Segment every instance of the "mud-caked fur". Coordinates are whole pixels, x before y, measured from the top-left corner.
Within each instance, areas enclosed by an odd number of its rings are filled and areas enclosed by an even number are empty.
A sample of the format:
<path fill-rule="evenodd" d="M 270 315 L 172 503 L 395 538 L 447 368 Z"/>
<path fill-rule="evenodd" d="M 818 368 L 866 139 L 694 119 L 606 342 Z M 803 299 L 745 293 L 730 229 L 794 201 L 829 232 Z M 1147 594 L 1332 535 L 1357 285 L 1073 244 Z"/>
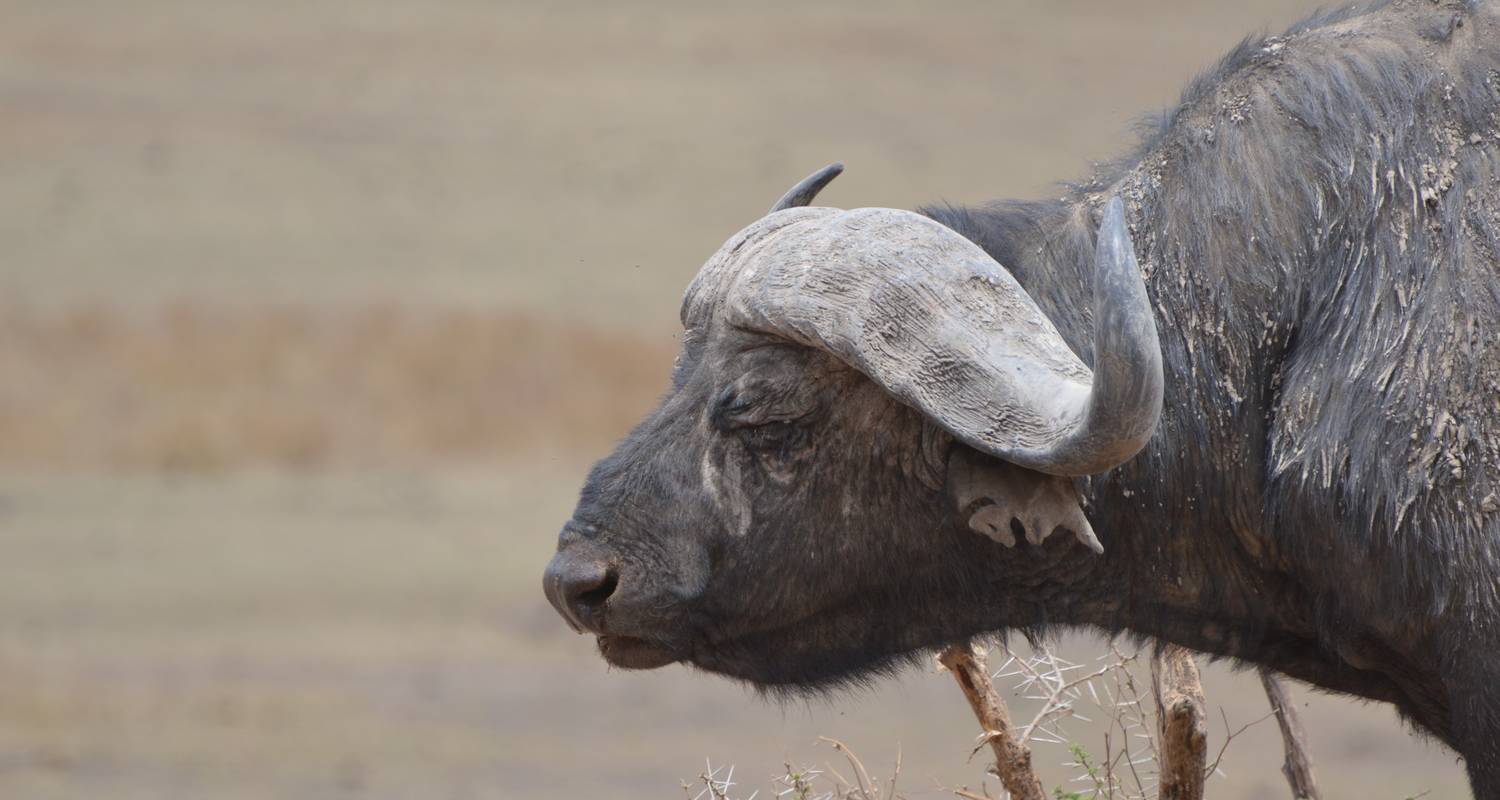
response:
<path fill-rule="evenodd" d="M 1096 556 L 1070 535 L 1012 546 L 974 533 L 948 482 L 956 461 L 987 461 L 839 360 L 817 350 L 733 327 L 690 331 L 668 399 L 592 474 L 565 538 L 620 566 L 616 635 L 654 642 L 680 660 L 768 687 L 819 688 L 858 680 L 946 642 L 998 631 L 1075 625 L 1171 640 L 1208 653 L 1265 665 L 1330 690 L 1386 701 L 1465 757 L 1477 797 L 1500 798 L 1500 9 L 1497 4 L 1406 0 L 1316 17 L 1281 35 L 1247 40 L 1192 85 L 1129 157 L 1103 166 L 1059 200 L 923 210 L 974 242 L 1010 271 L 1086 363 L 1091 360 L 1093 240 L 1105 199 L 1121 194 L 1158 328 L 1167 388 L 1159 429 L 1138 457 L 1106 473 L 1075 481 L 1105 553 Z"/>

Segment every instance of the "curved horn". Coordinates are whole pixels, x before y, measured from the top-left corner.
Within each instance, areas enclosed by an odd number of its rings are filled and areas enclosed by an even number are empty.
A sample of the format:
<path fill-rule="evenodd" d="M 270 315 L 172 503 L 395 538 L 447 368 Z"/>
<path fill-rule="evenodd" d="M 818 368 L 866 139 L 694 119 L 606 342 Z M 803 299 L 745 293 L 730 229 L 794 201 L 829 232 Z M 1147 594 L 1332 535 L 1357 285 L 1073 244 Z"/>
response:
<path fill-rule="evenodd" d="M 811 174 L 787 191 L 767 213 L 773 213 L 790 208 L 807 206 L 816 196 L 816 195 L 844 170 L 844 165 L 840 162 L 835 162 Z"/>
<path fill-rule="evenodd" d="M 1143 448 L 1158 424 L 1164 396 L 1164 378 L 1159 339 L 1150 302 L 1125 221 L 1122 201 L 1116 195 L 1107 203 L 1097 235 L 1094 276 L 1094 375 L 1087 414 L 1083 423 L 1067 441 L 1058 443 L 1058 457 L 1077 464 L 1092 459 L 1105 469 L 1129 459 Z"/>
<path fill-rule="evenodd" d="M 1141 449 L 1153 433 L 1160 413 L 1164 382 L 1155 324 L 1117 198 L 1106 207 L 1098 239 L 1095 268 L 1094 372 L 1089 370 L 1069 348 L 1054 326 L 1012 276 L 974 243 L 925 216 L 898 210 L 811 208 L 765 218 L 735 237 L 707 264 L 688 292 L 691 319 L 721 306 L 731 323 L 770 333 L 833 353 L 974 448 L 1020 466 L 1055 475 L 1072 476 L 1099 473 L 1124 462 Z"/>

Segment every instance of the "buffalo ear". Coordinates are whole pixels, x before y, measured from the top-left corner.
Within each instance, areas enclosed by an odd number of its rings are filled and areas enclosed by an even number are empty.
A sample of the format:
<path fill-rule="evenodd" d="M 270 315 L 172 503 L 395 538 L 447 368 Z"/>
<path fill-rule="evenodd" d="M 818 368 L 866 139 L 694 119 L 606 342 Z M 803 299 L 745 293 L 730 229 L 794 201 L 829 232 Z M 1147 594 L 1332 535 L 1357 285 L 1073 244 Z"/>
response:
<path fill-rule="evenodd" d="M 949 490 L 961 514 L 968 514 L 967 524 L 972 531 L 986 536 L 1009 548 L 1016 545 L 1012 520 L 1020 524 L 1029 543 L 1039 545 L 1058 528 L 1070 529 L 1081 543 L 1096 553 L 1102 554 L 1103 548 L 1082 509 L 1081 498 L 1071 479 L 1041 473 L 979 454 L 966 447 L 954 447 L 948 463 Z"/>

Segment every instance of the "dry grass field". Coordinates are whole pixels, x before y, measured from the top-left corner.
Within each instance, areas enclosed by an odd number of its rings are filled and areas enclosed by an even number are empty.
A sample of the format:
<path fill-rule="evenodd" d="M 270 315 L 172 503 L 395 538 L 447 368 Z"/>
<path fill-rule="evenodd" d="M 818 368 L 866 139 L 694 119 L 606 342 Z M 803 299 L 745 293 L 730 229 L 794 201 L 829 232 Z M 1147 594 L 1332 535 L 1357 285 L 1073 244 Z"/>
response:
<path fill-rule="evenodd" d="M 726 682 L 676 668 L 642 675 L 608 670 L 556 617 L 538 591 L 540 572 L 586 468 L 665 388 L 681 289 L 708 253 L 811 168 L 841 158 L 850 169 L 826 194 L 834 205 L 896 205 L 1038 195 L 1122 149 L 1140 112 L 1166 105 L 1189 77 L 1249 31 L 1287 24 L 1312 6 L 1302 0 L 1244 3 L 780 2 L 728 5 L 675 2 L 226 2 L 0 0 L 0 798 L 671 797 L 711 759 L 765 795 L 785 759 L 816 764 L 833 759 L 818 734 L 849 741 L 874 768 L 900 757 L 910 797 L 946 797 L 932 786 L 979 783 L 983 757 L 968 761 L 974 723 L 947 677 L 915 673 L 856 695 L 778 707 Z M 1329 798 L 1466 797 L 1453 756 L 1406 734 L 1389 711 L 1298 689 Z M 1217 798 L 1284 798 L 1276 730 L 1261 723 L 1238 738 L 1209 790 Z M 1255 678 L 1210 667 L 1208 695 L 1237 727 L 1266 713 Z M 1049 786 L 1066 780 L 1063 748 L 1040 748 Z M 1078 660 L 1094 658 L 1102 643 L 1082 637 L 1061 643 Z"/>
<path fill-rule="evenodd" d="M 672 340 L 509 311 L 387 304 L 342 308 L 232 305 L 177 301 L 151 312 L 92 304 L 49 311 L 15 307 L 0 309 L 0 374 L 10 378 L 0 389 L 0 463 L 23 467 L 218 472 L 246 465 L 336 469 L 475 461 L 522 454 L 579 452 L 626 431 L 662 390 L 673 352 Z"/>

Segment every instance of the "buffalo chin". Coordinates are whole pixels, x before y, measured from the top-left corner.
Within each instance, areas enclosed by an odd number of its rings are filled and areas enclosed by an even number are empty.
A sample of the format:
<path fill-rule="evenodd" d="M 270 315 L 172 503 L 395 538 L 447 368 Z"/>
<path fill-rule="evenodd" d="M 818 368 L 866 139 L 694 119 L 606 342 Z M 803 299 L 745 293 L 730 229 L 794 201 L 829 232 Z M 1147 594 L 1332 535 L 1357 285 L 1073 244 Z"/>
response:
<path fill-rule="evenodd" d="M 686 662 L 697 669 L 743 682 L 764 695 L 786 698 L 814 698 L 867 687 L 880 678 L 894 676 L 904 669 L 921 665 L 932 647 L 924 645 L 896 648 L 873 646 L 856 650 L 839 650 L 789 655 L 795 648 L 767 647 L 761 641 L 752 646 L 737 642 L 720 645 L 711 650 L 697 648 Z"/>
<path fill-rule="evenodd" d="M 643 639 L 620 636 L 602 635 L 597 637 L 597 645 L 602 656 L 609 665 L 626 669 L 648 670 L 663 667 L 680 660 L 680 656 L 672 649 L 660 644 Z"/>

